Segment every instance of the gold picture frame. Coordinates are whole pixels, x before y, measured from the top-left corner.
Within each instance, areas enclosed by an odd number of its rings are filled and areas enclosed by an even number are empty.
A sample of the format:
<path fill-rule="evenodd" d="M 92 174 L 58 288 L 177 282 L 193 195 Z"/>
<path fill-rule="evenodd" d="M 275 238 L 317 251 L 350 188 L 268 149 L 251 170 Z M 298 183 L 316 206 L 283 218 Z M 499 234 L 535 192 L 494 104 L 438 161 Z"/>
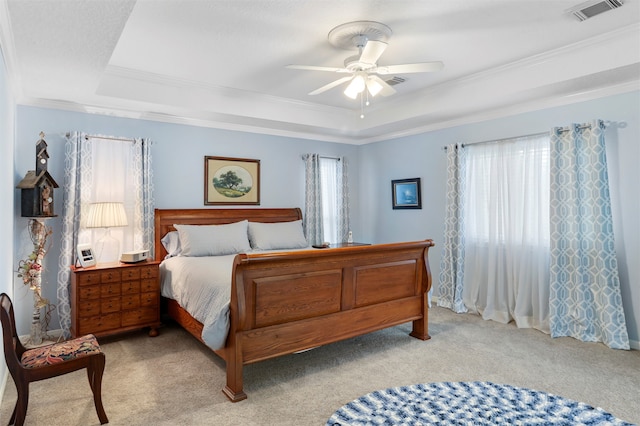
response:
<path fill-rule="evenodd" d="M 251 159 L 205 156 L 204 160 L 204 205 L 260 205 L 260 160 Z"/>

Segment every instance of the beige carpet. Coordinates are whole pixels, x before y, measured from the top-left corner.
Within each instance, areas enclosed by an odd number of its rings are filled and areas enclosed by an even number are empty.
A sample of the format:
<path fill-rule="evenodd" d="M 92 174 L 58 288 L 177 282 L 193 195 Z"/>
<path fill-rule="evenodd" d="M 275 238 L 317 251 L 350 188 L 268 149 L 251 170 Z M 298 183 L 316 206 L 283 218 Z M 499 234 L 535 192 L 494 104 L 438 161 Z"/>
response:
<path fill-rule="evenodd" d="M 103 401 L 111 425 L 322 425 L 342 405 L 368 392 L 394 386 L 441 381 L 493 381 L 552 393 L 599 407 L 626 421 L 640 424 L 640 351 L 616 351 L 601 344 L 583 343 L 570 338 L 553 339 L 540 332 L 483 320 L 473 315 L 460 315 L 441 308 L 432 308 L 430 318 L 431 340 L 423 342 L 408 336 L 410 324 L 404 325 L 305 352 L 247 366 L 244 375 L 248 400 L 233 404 L 221 392 L 225 379 L 222 360 L 177 326 L 168 324 L 160 330 L 160 336 L 151 339 L 143 331 L 101 342 L 108 359 L 103 383 Z M 32 384 L 26 425 L 99 425 L 85 371 Z M 0 424 L 6 424 L 16 399 L 14 383 L 9 379 L 0 407 Z"/>

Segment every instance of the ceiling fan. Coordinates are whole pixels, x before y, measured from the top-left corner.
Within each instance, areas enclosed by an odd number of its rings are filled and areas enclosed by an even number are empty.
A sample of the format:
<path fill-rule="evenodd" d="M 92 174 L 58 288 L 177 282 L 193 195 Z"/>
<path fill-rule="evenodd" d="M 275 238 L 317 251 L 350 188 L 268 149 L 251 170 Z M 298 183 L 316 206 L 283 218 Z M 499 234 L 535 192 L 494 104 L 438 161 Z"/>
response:
<path fill-rule="evenodd" d="M 342 68 L 301 65 L 287 65 L 286 68 L 293 69 L 341 73 L 350 75 L 338 79 L 309 93 L 309 95 L 317 95 L 345 83 L 350 82 L 343 93 L 353 100 L 366 89 L 372 97 L 378 95 L 389 96 L 397 92 L 379 75 L 431 72 L 439 71 L 444 67 L 441 61 L 383 66 L 378 66 L 377 62 L 387 47 L 387 42 L 392 33 L 391 29 L 382 23 L 370 21 L 356 21 L 343 24 L 332 29 L 328 35 L 329 42 L 336 47 L 352 50 L 358 48 L 359 54 L 346 58 Z"/>

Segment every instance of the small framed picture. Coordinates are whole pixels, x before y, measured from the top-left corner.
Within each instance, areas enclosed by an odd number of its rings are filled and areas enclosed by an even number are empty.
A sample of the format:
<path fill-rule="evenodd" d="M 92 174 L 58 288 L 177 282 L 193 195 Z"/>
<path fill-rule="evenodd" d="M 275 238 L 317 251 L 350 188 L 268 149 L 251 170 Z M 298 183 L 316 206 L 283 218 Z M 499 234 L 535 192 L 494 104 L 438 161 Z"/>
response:
<path fill-rule="evenodd" d="M 393 209 L 421 209 L 421 178 L 412 178 L 408 179 L 392 180 L 392 203 Z"/>
<path fill-rule="evenodd" d="M 204 205 L 260 205 L 260 161 L 251 159 L 205 156 L 204 171 Z"/>

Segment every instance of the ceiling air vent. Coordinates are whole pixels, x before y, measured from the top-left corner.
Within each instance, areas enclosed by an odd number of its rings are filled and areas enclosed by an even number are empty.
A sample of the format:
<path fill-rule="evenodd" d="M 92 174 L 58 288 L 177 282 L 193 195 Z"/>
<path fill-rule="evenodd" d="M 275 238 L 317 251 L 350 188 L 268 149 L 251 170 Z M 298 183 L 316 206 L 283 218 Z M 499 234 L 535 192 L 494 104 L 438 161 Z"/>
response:
<path fill-rule="evenodd" d="M 387 80 L 385 80 L 388 85 L 393 86 L 402 83 L 406 81 L 407 80 L 401 77 L 395 76 Z"/>
<path fill-rule="evenodd" d="M 583 21 L 610 10 L 621 7 L 623 4 L 621 0 L 590 0 L 565 11 L 574 15 L 578 20 Z"/>

